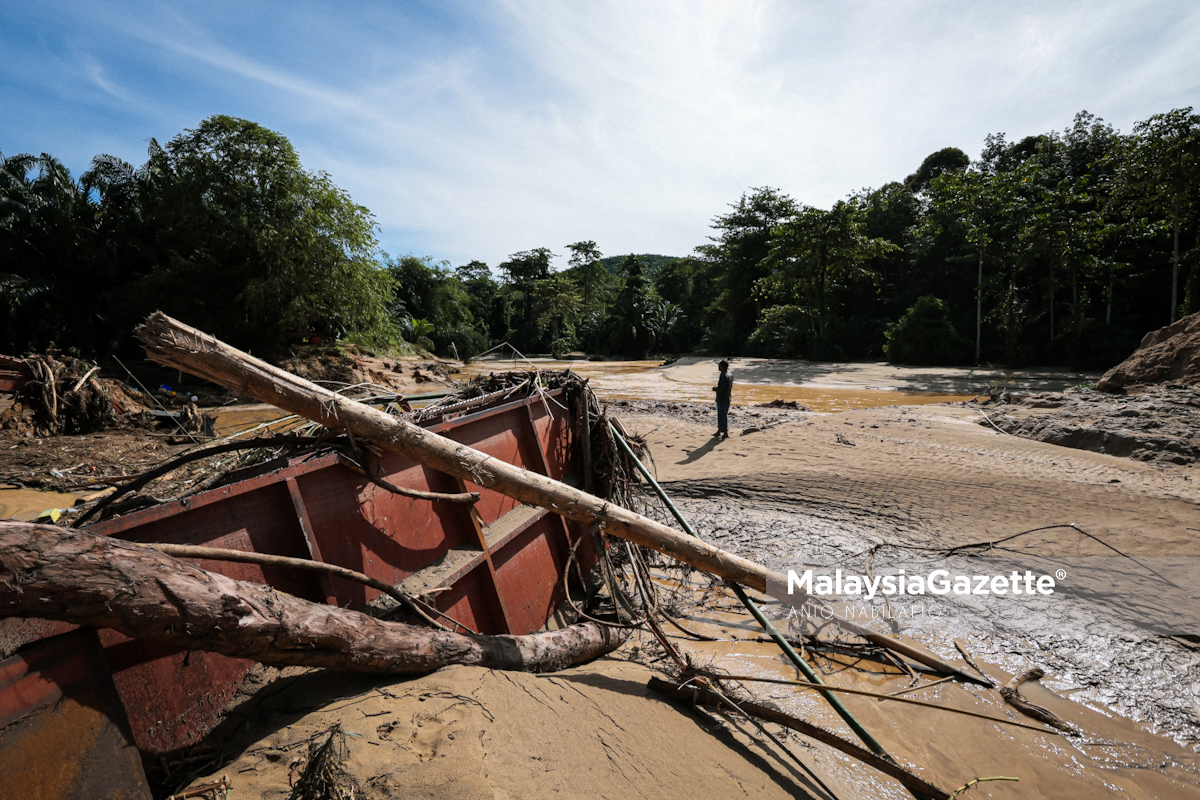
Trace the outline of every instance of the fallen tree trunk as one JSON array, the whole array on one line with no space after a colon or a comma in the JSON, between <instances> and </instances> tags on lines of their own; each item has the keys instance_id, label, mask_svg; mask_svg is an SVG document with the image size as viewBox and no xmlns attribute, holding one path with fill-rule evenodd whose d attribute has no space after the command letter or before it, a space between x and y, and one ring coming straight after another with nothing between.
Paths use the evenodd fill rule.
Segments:
<instances>
[{"instance_id":1,"label":"fallen tree trunk","mask_svg":"<svg viewBox=\"0 0 1200 800\"><path fill-rule=\"evenodd\" d=\"M583 524L602 523L607 532L665 554L704 571L764 592L769 581L786 582L782 575L616 505L562 483L499 460L312 383L266 363L163 314L155 313L136 331L152 361L214 382L241 396L251 397L309 419L335 431L345 431L450 475L532 505L542 507Z\"/></svg>"},{"instance_id":2,"label":"fallen tree trunk","mask_svg":"<svg viewBox=\"0 0 1200 800\"><path fill-rule=\"evenodd\" d=\"M138 639L164 642L183 648L211 651L277 666L294 665L394 674L422 674L455 663L489 668L541 672L557 670L598 657L619 647L628 632L586 621L557 631L527 635L474 636L382 621L357 612L305 601L259 584L239 581L186 564L149 547L55 526L5 521L0 522L0 617L35 617L111 629Z\"/></svg>"},{"instance_id":3,"label":"fallen tree trunk","mask_svg":"<svg viewBox=\"0 0 1200 800\"><path fill-rule=\"evenodd\" d=\"M919 796L929 797L933 800L949 800L948 794L907 769L856 744L845 739L833 732L768 706L746 700L737 699L731 701L742 713L795 730L858 760L895 779ZM682 702L711 706L722 706L721 696L708 687L694 682L680 686L653 676L647 685L650 689Z\"/></svg>"}]
</instances>

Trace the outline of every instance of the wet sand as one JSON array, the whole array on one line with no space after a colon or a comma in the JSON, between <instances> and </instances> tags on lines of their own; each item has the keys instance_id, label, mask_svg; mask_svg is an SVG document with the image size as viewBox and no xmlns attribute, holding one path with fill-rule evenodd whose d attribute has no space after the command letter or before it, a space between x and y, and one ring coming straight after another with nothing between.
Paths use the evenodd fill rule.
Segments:
<instances>
[{"instance_id":1,"label":"wet sand","mask_svg":"<svg viewBox=\"0 0 1200 800\"><path fill-rule=\"evenodd\" d=\"M826 363L779 359L733 358L730 368L734 378L733 405L752 405L777 399L799 402L814 411L833 412L850 409L905 404L933 404L965 400L987 391L989 384L1027 391L1056 391L1085 382L1094 383L1099 374L1043 370L1012 370L900 367L882 362L858 363ZM484 361L467 364L460 375L471 377L492 372L527 369L532 365L545 369L569 368L590 380L591 387L604 399L710 402L717 372L712 358L687 357L665 366L659 361L590 362L537 359L530 361Z\"/></svg>"},{"instance_id":2,"label":"wet sand","mask_svg":"<svg viewBox=\"0 0 1200 800\"><path fill-rule=\"evenodd\" d=\"M1200 472L1192 465L1158 465L1019 439L977 424L978 410L959 407L914 406L856 410L834 415L796 415L783 425L741 436L715 440L710 424L674 414L622 412L626 427L645 436L660 479L707 541L780 569L841 565L849 572L863 573L866 552L875 547L874 570L886 570L900 551L887 545L935 549L990 540L1038 527L1072 523L1126 553L1142 558L1200 555ZM925 598L897 604L897 627L952 663L963 664L953 640L964 640L978 663L1000 682L1033 665L1044 668L1048 676L1022 692L1030 699L1073 721L1086 733L1081 739L1050 736L852 696L844 700L891 752L926 769L933 782L951 789L975 775L1019 775L1021 783L978 786L971 794L1004 798L1128 796L1170 798L1200 796L1200 772L1195 751L1200 742L1198 650L1190 642L1148 632L1122 616L1123 598L1096 596L1064 602L944 602L935 616ZM794 672L769 645L687 643L686 649L732 673L794 678ZM891 692L910 685L899 670L859 663L856 670L828 659L817 659L833 684ZM1016 719L994 690L947 683L914 697ZM754 691L805 717L848 733L816 695L787 687L754 685ZM1029 551L1054 558L1096 554L1098 545L1070 529L1056 529L1021 540ZM757 635L741 614L723 635ZM877 786L857 796L901 796L905 793ZM933 557L925 568L954 565ZM886 632L889 626L877 619L872 626Z\"/></svg>"}]
</instances>

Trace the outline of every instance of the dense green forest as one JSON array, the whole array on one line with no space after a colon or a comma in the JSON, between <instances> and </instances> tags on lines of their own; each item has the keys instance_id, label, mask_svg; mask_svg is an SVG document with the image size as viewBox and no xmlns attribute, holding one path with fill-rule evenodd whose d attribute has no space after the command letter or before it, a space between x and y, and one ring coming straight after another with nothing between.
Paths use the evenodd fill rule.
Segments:
<instances>
[{"instance_id":1,"label":"dense green forest","mask_svg":"<svg viewBox=\"0 0 1200 800\"><path fill-rule=\"evenodd\" d=\"M1200 118L1188 108L1152 116L1125 135L1083 111L1069 128L1011 142L1002 134L989 135L977 159L953 147L933 153L903 180L853 193L827 210L809 206L772 188L752 188L713 221L711 237L686 258L655 255L605 257L592 240L517 252L492 268L478 260L458 266L411 255L394 258L379 250L375 219L323 174L305 170L287 138L249 121L215 116L161 146L151 139L147 162L139 167L102 154L77 179L51 154L0 156L0 352L25 352L54 346L93 358L132 348L131 327L157 308L239 345L270 356L313 333L384 349L410 342L447 356L469 357L505 340L526 353L582 351L625 356L687 352L835 359L885 358L911 364L991 363L1104 367L1122 359L1145 332L1200 308ZM566 268L553 271L555 255L566 256Z\"/></svg>"}]
</instances>

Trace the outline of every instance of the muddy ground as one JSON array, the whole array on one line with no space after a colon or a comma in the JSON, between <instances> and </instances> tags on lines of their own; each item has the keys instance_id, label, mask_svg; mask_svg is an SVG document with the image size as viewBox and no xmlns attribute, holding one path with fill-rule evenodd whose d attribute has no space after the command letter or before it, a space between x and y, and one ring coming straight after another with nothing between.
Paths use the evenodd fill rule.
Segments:
<instances>
[{"instance_id":1,"label":"muddy ground","mask_svg":"<svg viewBox=\"0 0 1200 800\"><path fill-rule=\"evenodd\" d=\"M1074 571L1085 557L1112 554L1082 532L1142 560L1164 555L1200 557L1197 466L1150 462L1025 440L978 424L979 409L957 405L874 408L827 415L787 409L735 408L729 439L717 440L711 406L656 401L615 406L626 427L650 443L657 475L705 540L779 569L813 567L887 571L902 565L978 571L979 561L943 552L952 546L990 541L1044 526L1062 526L1018 537L1012 555L1060 559ZM412 680L290 686L273 695L272 708L252 715L226 753L229 760L196 780L226 775L250 797L286 797L289 777L299 769L295 744L343 724L348 767L367 797L534 797L823 796L778 750L738 720L704 716L646 693L645 680L666 661L650 637L640 635L611 657L552 676L506 676L459 668ZM1085 797L1199 798L1200 660L1193 629L1151 631L1127 613L1120 593L1067 593L1065 602L988 598L909 598L864 605L870 626L912 638L948 661L965 667L956 639L997 683L1034 665L1047 675L1022 689L1027 697L1077 726L1080 733L1061 737L852 696L844 701L893 755L950 791L976 777L1009 776L1021 781L977 784L966 796L1002 798ZM689 627L718 638L711 643L671 637L694 661L736 674L792 679L795 675L726 593L680 609ZM841 798L910 796L896 784L797 735L784 739ZM915 680L896 666L815 649L808 656L831 684L889 692L907 690ZM992 689L959 683L938 684L918 671L918 699L1028 723ZM747 690L800 716L852 736L817 696L787 687L746 683ZM666 519L664 510L643 493L642 510ZM790 622L782 604L767 605L782 626Z\"/></svg>"},{"instance_id":2,"label":"muddy ground","mask_svg":"<svg viewBox=\"0 0 1200 800\"><path fill-rule=\"evenodd\" d=\"M669 400L615 402L613 411L650 445L655 472L706 540L778 569L979 569L979 562L946 549L1056 525L1015 539L1011 558L1059 559L1074 572L1111 548L1144 561L1169 556L1200 560L1200 466L1074 449L999 432L981 417L1046 420L1056 412L1080 428L1130 429L1133 419L1148 436L1172 436L1191 403L1155 394L1108 399L1069 393L999 406L957 404L862 408L831 415L786 408L734 407L729 439L716 439L712 405ZM460 667L402 682L302 675L271 683L233 727L207 742L222 755L194 783L225 775L234 783L233 797L287 797L311 738L322 739L335 723L346 731L347 766L366 797L533 797L822 796L777 749L739 721L704 716L649 695L644 682L663 659L653 643L641 635L608 659L552 676L513 676ZM1024 693L1080 727L1082 735L1065 738L856 697L845 701L894 755L949 791L978 776L1020 776L1020 783L980 783L967 797L1200 797L1200 658L1195 627L1148 628L1138 614L1155 603L1117 592L1084 591L1063 602L927 597L861 605L875 629L912 637L948 661L962 665L955 639L998 681L1034 665L1048 674ZM147 433L113 432L96 436L0 441L0 475L53 481L94 471L135 472L179 447ZM716 642L675 641L696 660L738 674L794 678L772 646L750 641L759 633L727 596L682 610L692 626L719 638ZM908 797L898 785L797 736L787 741L841 797ZM896 667L809 651L828 682L889 692L907 689L912 679ZM950 682L922 690L916 698L1019 720L993 690ZM787 687L746 684L758 696L851 737L817 697ZM643 495L644 510L666 519L663 509ZM786 626L783 605L771 611Z\"/></svg>"}]
</instances>

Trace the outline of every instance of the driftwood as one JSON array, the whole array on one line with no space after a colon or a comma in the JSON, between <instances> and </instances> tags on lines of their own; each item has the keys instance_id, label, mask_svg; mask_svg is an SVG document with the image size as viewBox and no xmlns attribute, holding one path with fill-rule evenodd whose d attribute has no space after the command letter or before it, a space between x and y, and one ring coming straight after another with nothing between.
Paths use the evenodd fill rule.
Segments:
<instances>
[{"instance_id":1,"label":"driftwood","mask_svg":"<svg viewBox=\"0 0 1200 800\"><path fill-rule=\"evenodd\" d=\"M858 760L895 779L919 796L923 795L934 800L948 800L949 794L901 766L829 731L771 707L745 700L738 699L733 701L744 714L775 723L799 732ZM649 680L648 687L652 690L686 703L701 705L721 705L720 696L709 687L693 682L681 687L656 677Z\"/></svg>"},{"instance_id":2,"label":"driftwood","mask_svg":"<svg viewBox=\"0 0 1200 800\"><path fill-rule=\"evenodd\" d=\"M1004 700L1023 714L1060 730L1079 734L1078 728L1073 724L1063 719L1048 709L1031 702L1020 694L1020 685L1031 680L1038 680L1044 676L1044 671L1036 666L1015 676L1000 688L1000 693Z\"/></svg>"},{"instance_id":3,"label":"driftwood","mask_svg":"<svg viewBox=\"0 0 1200 800\"><path fill-rule=\"evenodd\" d=\"M136 331L152 361L214 382L238 395L268 403L337 431L343 431L478 486L491 489L528 504L542 507L585 525L600 521L608 533L656 550L706 572L765 592L768 581L786 582L785 576L558 481L504 462L361 403L342 396L268 364L161 313L154 314Z\"/></svg>"},{"instance_id":4,"label":"driftwood","mask_svg":"<svg viewBox=\"0 0 1200 800\"><path fill-rule=\"evenodd\" d=\"M370 673L423 674L453 663L522 671L553 671L600 656L621 645L628 633L585 621L557 631L520 636L480 636L459 634L380 620L352 611L301 600L263 585L239 581L189 565L148 547L56 526L0 521L0 617L37 617L116 630L131 637L260 661L265 664L337 668Z\"/></svg>"}]
</instances>

